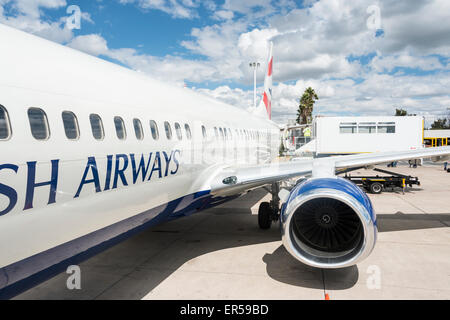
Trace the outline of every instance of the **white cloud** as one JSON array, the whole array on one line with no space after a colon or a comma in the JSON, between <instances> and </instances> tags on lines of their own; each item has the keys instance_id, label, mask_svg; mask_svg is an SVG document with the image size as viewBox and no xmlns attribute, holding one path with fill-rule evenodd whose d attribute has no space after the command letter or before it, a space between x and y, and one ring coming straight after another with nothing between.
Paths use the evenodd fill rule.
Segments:
<instances>
[{"instance_id":1,"label":"white cloud","mask_svg":"<svg viewBox=\"0 0 450 320\"><path fill-rule=\"evenodd\" d=\"M260 16L269 14L274 12L274 9L271 3L271 0L248 0L244 1L238 0L225 0L223 7L224 9L248 15L257 13L259 17Z\"/></svg>"},{"instance_id":2,"label":"white cloud","mask_svg":"<svg viewBox=\"0 0 450 320\"><path fill-rule=\"evenodd\" d=\"M208 11L215 23L191 29L189 38L179 39L180 45L190 53L197 55L195 59L186 54L179 56L171 54L161 57L145 54L133 48L109 48L105 39L99 34L82 35L75 37L71 31L65 29L62 21L44 21L41 10L61 7L67 3L63 0L0 0L0 4L14 3L17 13L8 17L0 5L0 20L16 27L68 45L93 55L109 57L129 67L146 73L155 78L176 83L180 85L187 81L210 87L215 83L221 84L217 89L195 89L202 93L241 107L253 105L253 91L230 87L253 83L253 71L247 66L250 61L262 62L263 67L258 70L258 82L262 83L269 41L274 41L274 83L273 118L279 121L294 117L298 106L298 99L307 86L314 87L320 96L316 112L328 114L391 114L395 107L402 106L415 113L436 114L450 106L448 71L450 66L442 61L450 59L450 20L447 16L450 11L450 2L445 0L411 0L407 2L392 0L363 0L356 2L341 0L308 1L303 8L296 8L293 1L251 0L247 1L227 0L222 4L211 1L183 0L118 0L123 4L134 4L145 10L161 10L174 18L193 19L198 17L200 5ZM367 8L374 4L379 5L381 12L381 24L384 34L377 37L375 31L367 28ZM422 76L405 73L387 74L399 67L416 69L425 71ZM365 62L358 61L357 57L376 53L375 57ZM90 16L84 13L85 19L90 20Z\"/></svg>"},{"instance_id":3,"label":"white cloud","mask_svg":"<svg viewBox=\"0 0 450 320\"><path fill-rule=\"evenodd\" d=\"M275 5L260 6L262 2L251 1L247 2L228 0L216 12L228 11L235 14L221 17L223 22L191 30L191 39L182 41L181 45L193 53L206 57L201 60L191 60L173 56L155 57L140 54L130 49L108 50L107 55L133 68L164 80L181 83L185 80L202 83L226 80L248 84L252 83L252 72L247 63L253 61L265 62L269 41L274 41L274 80L279 83L274 86L274 98L273 105L274 119L280 122L295 117L299 98L307 86L315 88L320 98L316 106L316 112L322 114L391 114L396 107L405 107L411 112L426 114L438 113L449 107L448 80L444 71L448 69L435 54L449 56L447 36L450 32L450 27L441 16L449 5L441 0L418 1L414 0L407 4L389 0L380 1L383 36L375 38L375 31L367 28L367 7L374 2L370 0L364 0L354 3L342 0L326 0L311 2L307 8L290 10L292 3L288 1L278 5L286 10L286 14L274 13ZM251 106L253 102L253 92L222 85L215 89L195 89L201 93L240 107ZM392 72L397 66L438 72L429 76L391 75L382 73ZM356 60L349 63L348 56L357 57L374 52L376 56L366 66ZM84 50L98 53L105 49L101 41L95 45L87 40ZM261 19L256 14L264 9L268 16L263 19L264 23L254 24ZM262 82L263 68L259 68L258 82ZM441 22L430 27L432 20ZM423 29L419 32L407 32L418 28ZM245 16L237 19L236 14ZM362 79L357 82L351 78ZM223 14L216 14L216 18Z\"/></svg>"},{"instance_id":4,"label":"white cloud","mask_svg":"<svg viewBox=\"0 0 450 320\"><path fill-rule=\"evenodd\" d=\"M199 5L200 1L184 0L119 0L120 4L125 4L136 3L140 8L144 9L148 9L159 10L164 12L168 14L174 18L180 18L191 19L199 16L198 15L196 9Z\"/></svg>"},{"instance_id":5,"label":"white cloud","mask_svg":"<svg viewBox=\"0 0 450 320\"><path fill-rule=\"evenodd\" d=\"M198 92L216 99L220 100L224 102L241 108L246 109L253 104L253 92L243 90L239 88L235 88L233 89L228 86L220 86L212 90L202 88L198 89L194 89Z\"/></svg>"},{"instance_id":6,"label":"white cloud","mask_svg":"<svg viewBox=\"0 0 450 320\"><path fill-rule=\"evenodd\" d=\"M19 11L22 14L35 19L39 18L41 14L40 12L40 8L55 9L68 5L65 0L17 0L13 2L13 7Z\"/></svg>"},{"instance_id":7,"label":"white cloud","mask_svg":"<svg viewBox=\"0 0 450 320\"><path fill-rule=\"evenodd\" d=\"M405 53L403 54L394 55L388 56L376 56L372 61L370 65L374 71L381 72L391 72L394 68L398 67L409 68L418 68L426 71L442 69L446 68L440 61L437 57L433 56L429 57L418 57Z\"/></svg>"},{"instance_id":8,"label":"white cloud","mask_svg":"<svg viewBox=\"0 0 450 320\"><path fill-rule=\"evenodd\" d=\"M67 45L73 48L95 56L104 56L115 60L137 71L143 72L156 79L181 85L187 80L197 82L203 82L208 79L215 78L220 78L217 74L217 70L212 63L204 63L203 61L187 60L179 57L173 56L158 57L145 54L138 53L135 49L129 48L112 49L108 47L107 41L99 34L91 34L76 37Z\"/></svg>"},{"instance_id":9,"label":"white cloud","mask_svg":"<svg viewBox=\"0 0 450 320\"><path fill-rule=\"evenodd\" d=\"M62 17L55 21L43 21L43 14L42 9L59 9L67 6L67 2L64 0L2 0L0 3L0 22L22 30L31 33L59 43L67 43L74 37L72 30L66 27L66 17ZM88 12L81 12L81 18L85 21L92 23L93 22ZM4 5L10 5L12 9L12 14L5 15Z\"/></svg>"},{"instance_id":10,"label":"white cloud","mask_svg":"<svg viewBox=\"0 0 450 320\"><path fill-rule=\"evenodd\" d=\"M71 40L72 41L66 45L73 48L95 56L103 55L107 54L109 50L107 45L107 41L104 38L97 34L86 35L78 36Z\"/></svg>"},{"instance_id":11,"label":"white cloud","mask_svg":"<svg viewBox=\"0 0 450 320\"><path fill-rule=\"evenodd\" d=\"M219 10L214 12L213 18L219 20L229 20L233 18L234 16L234 15L233 11L223 10Z\"/></svg>"},{"instance_id":12,"label":"white cloud","mask_svg":"<svg viewBox=\"0 0 450 320\"><path fill-rule=\"evenodd\" d=\"M450 7L450 2L447 0L411 0L406 2L391 0L384 0L382 3L382 21L383 27L386 31L384 37L377 42L381 49L387 53L397 52L405 49L423 54L436 53L448 55L450 51L450 21L449 17Z\"/></svg>"},{"instance_id":13,"label":"white cloud","mask_svg":"<svg viewBox=\"0 0 450 320\"><path fill-rule=\"evenodd\" d=\"M320 97L315 106L314 114L329 115L393 115L397 107L407 108L408 112L426 116L431 119L430 115L442 114L450 105L450 98L448 92L450 81L449 77L444 74L421 77L415 76L396 77L391 75L381 75L377 74L370 77L364 82L358 83L350 79L336 80L299 80L293 84L279 83L273 87L273 103L272 108L273 120L279 123L283 123L290 119L295 119L300 97L306 88L312 86ZM232 89L227 86L222 86L214 90L206 89L197 89L197 91L215 98L241 107L244 103L248 107L252 105L252 91L244 91L236 89ZM258 103L263 88L258 88Z\"/></svg>"}]
</instances>

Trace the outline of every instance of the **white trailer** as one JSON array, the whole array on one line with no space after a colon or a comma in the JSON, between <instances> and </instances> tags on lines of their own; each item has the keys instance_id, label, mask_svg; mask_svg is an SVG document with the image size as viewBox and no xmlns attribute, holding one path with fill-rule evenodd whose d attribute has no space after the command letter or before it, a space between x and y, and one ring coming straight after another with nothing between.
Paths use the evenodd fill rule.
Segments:
<instances>
[{"instance_id":1,"label":"white trailer","mask_svg":"<svg viewBox=\"0 0 450 320\"><path fill-rule=\"evenodd\" d=\"M388 151L411 150L423 148L424 132L424 121L423 117L417 116L412 116L398 117L394 116L358 117L329 117L317 116L313 122L313 140L309 143L298 150L298 153L312 153L318 156L351 154L358 153L367 153Z\"/></svg>"}]
</instances>

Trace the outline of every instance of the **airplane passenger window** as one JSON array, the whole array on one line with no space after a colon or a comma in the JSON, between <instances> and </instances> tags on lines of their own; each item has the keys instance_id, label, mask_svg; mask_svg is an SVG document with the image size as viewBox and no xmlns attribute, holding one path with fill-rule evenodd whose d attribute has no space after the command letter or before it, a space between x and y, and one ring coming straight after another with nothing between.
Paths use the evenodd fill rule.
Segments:
<instances>
[{"instance_id":1,"label":"airplane passenger window","mask_svg":"<svg viewBox=\"0 0 450 320\"><path fill-rule=\"evenodd\" d=\"M182 140L182 131L180 126L179 123L175 123L175 128L178 140Z\"/></svg>"},{"instance_id":2,"label":"airplane passenger window","mask_svg":"<svg viewBox=\"0 0 450 320\"><path fill-rule=\"evenodd\" d=\"M124 122L122 118L117 116L115 117L114 118L114 122L116 130L116 133L119 140L125 140L126 138L126 131Z\"/></svg>"},{"instance_id":3,"label":"airplane passenger window","mask_svg":"<svg viewBox=\"0 0 450 320\"><path fill-rule=\"evenodd\" d=\"M96 140L103 140L104 138L104 133L103 124L101 119L99 115L95 114L91 114L89 118L90 118L91 128L93 136Z\"/></svg>"},{"instance_id":4,"label":"airplane passenger window","mask_svg":"<svg viewBox=\"0 0 450 320\"><path fill-rule=\"evenodd\" d=\"M226 128L223 129L224 133L224 139L227 140L228 140L228 133Z\"/></svg>"},{"instance_id":5,"label":"airplane passenger window","mask_svg":"<svg viewBox=\"0 0 450 320\"><path fill-rule=\"evenodd\" d=\"M217 127L214 127L215 137L217 141L218 138L218 132Z\"/></svg>"},{"instance_id":6,"label":"airplane passenger window","mask_svg":"<svg viewBox=\"0 0 450 320\"><path fill-rule=\"evenodd\" d=\"M164 121L165 132L166 130L166 136L168 140L171 140L172 138L172 132L170 124L166 121L165 123Z\"/></svg>"},{"instance_id":7,"label":"airplane passenger window","mask_svg":"<svg viewBox=\"0 0 450 320\"><path fill-rule=\"evenodd\" d=\"M5 140L9 139L11 135L11 131L10 124L7 111L6 110L3 106L0 105L0 140Z\"/></svg>"},{"instance_id":8,"label":"airplane passenger window","mask_svg":"<svg viewBox=\"0 0 450 320\"><path fill-rule=\"evenodd\" d=\"M224 139L224 133L222 128L219 128L220 136L223 141Z\"/></svg>"},{"instance_id":9,"label":"airplane passenger window","mask_svg":"<svg viewBox=\"0 0 450 320\"><path fill-rule=\"evenodd\" d=\"M133 123L136 136L137 139L139 140L143 140L144 136L142 125L140 120L138 119L133 119Z\"/></svg>"},{"instance_id":10,"label":"airplane passenger window","mask_svg":"<svg viewBox=\"0 0 450 320\"><path fill-rule=\"evenodd\" d=\"M207 134L205 126L202 126L202 132L204 140L208 139L207 138Z\"/></svg>"},{"instance_id":11,"label":"airplane passenger window","mask_svg":"<svg viewBox=\"0 0 450 320\"><path fill-rule=\"evenodd\" d=\"M66 136L69 140L78 140L80 135L78 123L77 119L74 113L69 111L63 111L62 114L63 123Z\"/></svg>"},{"instance_id":12,"label":"airplane passenger window","mask_svg":"<svg viewBox=\"0 0 450 320\"><path fill-rule=\"evenodd\" d=\"M150 123L151 130L152 136L154 140L158 140L159 138L159 133L157 123L153 120L151 120Z\"/></svg>"},{"instance_id":13,"label":"airplane passenger window","mask_svg":"<svg viewBox=\"0 0 450 320\"><path fill-rule=\"evenodd\" d=\"M185 124L186 135L188 140L191 140L192 138L191 129L190 131L190 126L187 124Z\"/></svg>"},{"instance_id":14,"label":"airplane passenger window","mask_svg":"<svg viewBox=\"0 0 450 320\"><path fill-rule=\"evenodd\" d=\"M47 140L50 136L50 132L47 117L45 113L42 109L36 108L29 108L28 111L28 116L30 124L31 131L34 138L38 140Z\"/></svg>"}]
</instances>

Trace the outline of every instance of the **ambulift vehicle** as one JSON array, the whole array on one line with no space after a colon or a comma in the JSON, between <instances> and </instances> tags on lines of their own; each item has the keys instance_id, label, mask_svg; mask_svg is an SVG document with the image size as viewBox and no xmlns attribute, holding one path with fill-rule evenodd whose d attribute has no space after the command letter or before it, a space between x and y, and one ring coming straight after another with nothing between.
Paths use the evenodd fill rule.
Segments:
<instances>
[{"instance_id":1,"label":"ambulift vehicle","mask_svg":"<svg viewBox=\"0 0 450 320\"><path fill-rule=\"evenodd\" d=\"M345 178L360 186L364 187L368 191L374 194L380 194L384 190L388 188L392 188L392 190L396 187L402 188L404 193L406 186L412 187L412 185L416 185L420 186L420 182L418 177L414 177L376 168L372 169L375 171L387 174L390 176L354 176L348 175L348 171L349 172L360 169L362 168L355 168L339 172L340 174L345 173L344 179Z\"/></svg>"}]
</instances>

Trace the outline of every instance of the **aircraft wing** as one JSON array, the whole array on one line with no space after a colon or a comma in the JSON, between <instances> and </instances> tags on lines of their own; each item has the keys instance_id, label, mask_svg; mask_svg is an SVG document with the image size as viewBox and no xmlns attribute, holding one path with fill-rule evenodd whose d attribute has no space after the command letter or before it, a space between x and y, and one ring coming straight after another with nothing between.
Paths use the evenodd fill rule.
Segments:
<instances>
[{"instance_id":1,"label":"aircraft wing","mask_svg":"<svg viewBox=\"0 0 450 320\"><path fill-rule=\"evenodd\" d=\"M307 176L321 177L328 176L334 176L337 169L341 169L368 166L396 161L425 158L434 158L438 160L450 156L450 146L444 147L431 148L393 152L385 152L344 156L337 156L325 158L307 159L296 161L280 162L267 165L240 167L229 167L219 172L210 180L211 194L222 196L236 194L265 185L285 180L296 177Z\"/></svg>"},{"instance_id":2,"label":"aircraft wing","mask_svg":"<svg viewBox=\"0 0 450 320\"><path fill-rule=\"evenodd\" d=\"M427 158L436 158L438 161L440 157L444 157L450 155L450 146L446 147L428 148L414 150L391 152L383 152L366 154L362 154L346 156L333 157L336 169L348 168L386 163L396 161L416 159Z\"/></svg>"}]
</instances>

